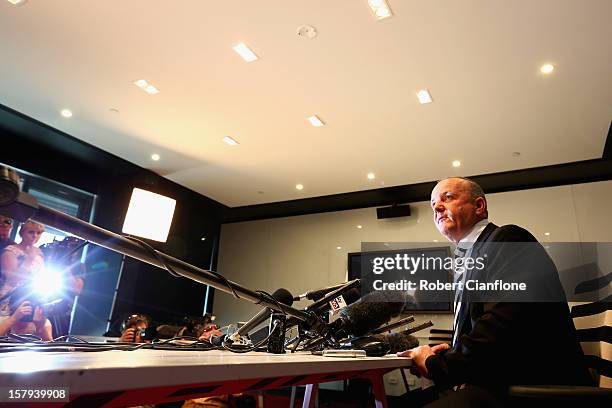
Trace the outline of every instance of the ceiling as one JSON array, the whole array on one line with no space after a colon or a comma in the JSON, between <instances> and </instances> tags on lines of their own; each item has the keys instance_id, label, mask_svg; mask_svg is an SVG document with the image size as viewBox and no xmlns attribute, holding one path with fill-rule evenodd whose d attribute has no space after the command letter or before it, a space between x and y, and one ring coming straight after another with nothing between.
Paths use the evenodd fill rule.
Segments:
<instances>
[{"instance_id":1,"label":"ceiling","mask_svg":"<svg viewBox=\"0 0 612 408\"><path fill-rule=\"evenodd\" d=\"M376 21L365 0L303 1L274 0L217 2L197 0L174 2L135 0L127 1L31 0L19 7L0 1L0 103L232 207L304 198L435 180L450 175L476 175L590 159L601 157L612 114L612 3L608 0L540 0L502 1L389 0L394 17ZM231 48L241 41L249 45L261 59L247 64ZM157 95L148 95L132 83L144 78L161 90ZM295 34L303 24L314 25L319 35L312 40ZM424 88L430 90L434 103L420 105L415 92ZM327 125L316 129L306 118L316 113ZM552 63L556 70L548 76L538 70L543 63ZM231 136L241 144L233 147L222 142L223 136ZM75 113L69 120L59 114L66 107ZM451 167L453 159L463 162L460 168ZM154 152L162 157L156 162L150 159ZM294 186L300 182L305 188L299 192ZM374 181L365 175L374 171Z\"/></svg>"}]
</instances>

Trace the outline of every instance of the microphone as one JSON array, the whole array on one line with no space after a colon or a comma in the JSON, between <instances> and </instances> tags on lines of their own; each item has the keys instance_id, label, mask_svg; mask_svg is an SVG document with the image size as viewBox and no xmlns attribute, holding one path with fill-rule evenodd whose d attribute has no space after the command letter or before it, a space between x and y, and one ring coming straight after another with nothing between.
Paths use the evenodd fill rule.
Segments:
<instances>
[{"instance_id":1,"label":"microphone","mask_svg":"<svg viewBox=\"0 0 612 408\"><path fill-rule=\"evenodd\" d=\"M403 292L393 291L375 291L364 296L357 302L345 308L340 312L340 316L330 327L332 336L336 339L346 338L350 336L362 336L382 325L400 314L407 300L407 294Z\"/></svg>"},{"instance_id":2,"label":"microphone","mask_svg":"<svg viewBox=\"0 0 612 408\"><path fill-rule=\"evenodd\" d=\"M353 303L357 301L361 297L359 289L353 288L348 291L342 295L340 295L334 299L329 302L330 307L333 313L337 313L344 308Z\"/></svg>"},{"instance_id":3,"label":"microphone","mask_svg":"<svg viewBox=\"0 0 612 408\"><path fill-rule=\"evenodd\" d=\"M387 333L381 334L360 337L353 339L348 343L352 349L364 350L368 356L381 356L390 353L395 353L411 349L418 346L419 342L416 337L399 333Z\"/></svg>"},{"instance_id":4,"label":"microphone","mask_svg":"<svg viewBox=\"0 0 612 408\"><path fill-rule=\"evenodd\" d=\"M389 353L395 353L411 349L419 346L419 340L415 337L411 335L407 335L402 333L387 333L371 336L386 344L389 346Z\"/></svg>"},{"instance_id":5,"label":"microphone","mask_svg":"<svg viewBox=\"0 0 612 408\"><path fill-rule=\"evenodd\" d=\"M235 334L230 337L233 342L246 334L261 323L265 321L270 315L273 310L269 308L265 308L261 310L242 326L238 330ZM281 288L275 291L271 296L280 303L291 306L293 302L293 296L287 289Z\"/></svg>"},{"instance_id":6,"label":"microphone","mask_svg":"<svg viewBox=\"0 0 612 408\"><path fill-rule=\"evenodd\" d=\"M325 288L314 290L309 291L297 296L293 297L293 301L299 301L305 299L316 301L320 299L328 293L339 288L343 287L346 283L336 285Z\"/></svg>"}]
</instances>

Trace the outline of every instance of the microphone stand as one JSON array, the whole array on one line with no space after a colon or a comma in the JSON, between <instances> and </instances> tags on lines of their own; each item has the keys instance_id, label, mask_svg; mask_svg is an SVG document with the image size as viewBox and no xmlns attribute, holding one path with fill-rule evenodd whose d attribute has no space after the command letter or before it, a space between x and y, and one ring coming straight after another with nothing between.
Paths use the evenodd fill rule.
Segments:
<instances>
[{"instance_id":1,"label":"microphone stand","mask_svg":"<svg viewBox=\"0 0 612 408\"><path fill-rule=\"evenodd\" d=\"M203 284L209 285L224 292L288 315L304 324L317 327L321 324L313 313L299 310L281 303L274 302L263 295L234 282L225 279L216 273L200 268L156 250L149 249L135 241L40 204L34 197L15 188L15 179L8 169L10 180L6 173L6 169L0 165L0 214L22 221L30 219L76 236L100 246L166 270L168 265L179 275Z\"/></svg>"}]
</instances>

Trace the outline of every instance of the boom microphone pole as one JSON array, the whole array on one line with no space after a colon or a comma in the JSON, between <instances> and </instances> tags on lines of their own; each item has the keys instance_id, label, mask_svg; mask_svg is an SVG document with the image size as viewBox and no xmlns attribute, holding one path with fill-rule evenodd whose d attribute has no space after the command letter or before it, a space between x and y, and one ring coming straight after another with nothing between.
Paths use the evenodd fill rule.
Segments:
<instances>
[{"instance_id":1,"label":"boom microphone pole","mask_svg":"<svg viewBox=\"0 0 612 408\"><path fill-rule=\"evenodd\" d=\"M32 196L19 190L18 184L19 178L15 170L0 166L0 214L22 221L30 219L71 234L103 247L152 265L174 272L182 276L203 284L209 285L224 292L285 314L311 325L319 325L319 320L311 313L299 310L281 303L276 302L263 294L246 288L239 284L228 280L216 273L200 268L151 248L130 239L42 205Z\"/></svg>"}]
</instances>

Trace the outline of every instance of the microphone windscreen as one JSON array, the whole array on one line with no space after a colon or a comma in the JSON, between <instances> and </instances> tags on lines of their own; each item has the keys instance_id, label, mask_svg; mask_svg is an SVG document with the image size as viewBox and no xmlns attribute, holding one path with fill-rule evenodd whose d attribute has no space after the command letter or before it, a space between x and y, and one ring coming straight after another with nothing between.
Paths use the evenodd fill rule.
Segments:
<instances>
[{"instance_id":1,"label":"microphone windscreen","mask_svg":"<svg viewBox=\"0 0 612 408\"><path fill-rule=\"evenodd\" d=\"M374 291L364 296L357 302L345 308L342 313L350 323L350 332L355 336L362 336L375 329L387 322L392 318L398 316L403 309L405 301L405 296L397 291L390 292L378 291Z\"/></svg>"},{"instance_id":2,"label":"microphone windscreen","mask_svg":"<svg viewBox=\"0 0 612 408\"><path fill-rule=\"evenodd\" d=\"M356 288L352 288L343 295L346 304L349 305L355 302L359 299L361 295L360 290Z\"/></svg>"},{"instance_id":3,"label":"microphone windscreen","mask_svg":"<svg viewBox=\"0 0 612 408\"><path fill-rule=\"evenodd\" d=\"M288 290L283 288L280 288L275 291L272 295L277 301L286 305L291 306L293 303L293 296Z\"/></svg>"},{"instance_id":4,"label":"microphone windscreen","mask_svg":"<svg viewBox=\"0 0 612 408\"><path fill-rule=\"evenodd\" d=\"M400 333L385 333L372 336L373 337L389 346L389 353L395 353L411 349L419 346L419 342L417 338L413 336Z\"/></svg>"}]
</instances>

